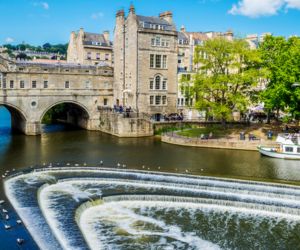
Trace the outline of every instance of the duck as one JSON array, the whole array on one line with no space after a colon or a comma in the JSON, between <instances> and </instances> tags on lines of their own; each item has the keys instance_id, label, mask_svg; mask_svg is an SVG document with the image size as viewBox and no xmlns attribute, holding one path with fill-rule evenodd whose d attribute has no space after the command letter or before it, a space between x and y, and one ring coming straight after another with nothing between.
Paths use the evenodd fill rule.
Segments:
<instances>
[{"instance_id":1,"label":"duck","mask_svg":"<svg viewBox=\"0 0 300 250\"><path fill-rule=\"evenodd\" d=\"M16 240L19 245L23 244L24 243L24 239L20 238L16 238L18 239Z\"/></svg>"},{"instance_id":2,"label":"duck","mask_svg":"<svg viewBox=\"0 0 300 250\"><path fill-rule=\"evenodd\" d=\"M16 223L18 224L22 224L22 221L21 220L17 220Z\"/></svg>"},{"instance_id":3,"label":"duck","mask_svg":"<svg viewBox=\"0 0 300 250\"><path fill-rule=\"evenodd\" d=\"M6 202L4 200L0 200L0 205L4 204Z\"/></svg>"},{"instance_id":4,"label":"duck","mask_svg":"<svg viewBox=\"0 0 300 250\"><path fill-rule=\"evenodd\" d=\"M3 214L4 213L8 213L9 212L5 209L2 209Z\"/></svg>"},{"instance_id":5,"label":"duck","mask_svg":"<svg viewBox=\"0 0 300 250\"><path fill-rule=\"evenodd\" d=\"M5 223L4 228L7 230L11 229L11 226L7 224L6 225Z\"/></svg>"}]
</instances>

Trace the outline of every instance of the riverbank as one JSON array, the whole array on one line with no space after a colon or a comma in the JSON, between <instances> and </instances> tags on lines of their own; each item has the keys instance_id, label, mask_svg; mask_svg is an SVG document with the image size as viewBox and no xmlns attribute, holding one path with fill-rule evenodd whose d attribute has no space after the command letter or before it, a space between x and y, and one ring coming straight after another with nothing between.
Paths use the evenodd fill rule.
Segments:
<instances>
[{"instance_id":1,"label":"riverbank","mask_svg":"<svg viewBox=\"0 0 300 250\"><path fill-rule=\"evenodd\" d=\"M182 146L195 147L209 148L222 149L243 150L252 151L256 151L259 145L271 146L275 146L277 142L263 139L253 140L240 140L233 138L208 139L202 139L198 137L188 137L180 135L175 132L169 132L171 133L166 133L161 136L161 141L165 143L173 144Z\"/></svg>"}]
</instances>

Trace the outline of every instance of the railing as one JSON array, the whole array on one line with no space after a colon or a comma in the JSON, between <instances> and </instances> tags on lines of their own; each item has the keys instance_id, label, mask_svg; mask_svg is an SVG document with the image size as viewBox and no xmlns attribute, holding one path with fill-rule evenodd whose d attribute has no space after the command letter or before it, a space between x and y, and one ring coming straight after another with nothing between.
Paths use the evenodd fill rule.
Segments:
<instances>
[{"instance_id":1,"label":"railing","mask_svg":"<svg viewBox=\"0 0 300 250\"><path fill-rule=\"evenodd\" d=\"M122 116L123 118L127 118L134 119L132 118L138 119L136 118L147 120L151 121L150 120L151 116L145 113L137 112L133 111L135 110L122 109L118 108L119 109L108 107L103 106L99 106L97 107L98 111L103 112L108 114L108 113L113 115Z\"/></svg>"}]
</instances>

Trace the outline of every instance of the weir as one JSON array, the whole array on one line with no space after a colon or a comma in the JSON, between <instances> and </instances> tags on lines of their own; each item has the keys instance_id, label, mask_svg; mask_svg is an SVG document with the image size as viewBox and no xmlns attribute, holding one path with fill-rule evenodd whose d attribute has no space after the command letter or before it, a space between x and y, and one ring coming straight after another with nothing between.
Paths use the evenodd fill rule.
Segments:
<instances>
[{"instance_id":1,"label":"weir","mask_svg":"<svg viewBox=\"0 0 300 250\"><path fill-rule=\"evenodd\" d=\"M244 215L252 221L256 221L260 218L270 222L274 219L288 221L300 226L300 188L296 186L280 184L272 184L257 182L199 176L199 177L174 174L140 171L129 171L115 169L91 167L52 167L50 168L41 168L11 176L5 182L5 188L7 196L40 247L48 246L47 239L54 238L50 241L59 249L78 248L83 249L88 248L90 238L87 239L85 230L91 226L82 221L82 214L89 214L89 209L114 209L110 212L123 213L121 207L129 208L127 216L134 212L148 210L155 218L155 224L162 225L157 216L162 213L153 213L158 209L173 211L172 216L181 216L177 208L195 213L204 213L200 216L207 216L211 213L218 214L213 217L217 228L219 216L230 218L241 215L241 221ZM113 236L107 231L103 231L107 222L104 216L99 222L95 221L89 221L96 227L93 235L107 235L107 239ZM187 244L186 237L193 237L186 231L182 239L174 236L173 240L180 244ZM169 226L164 224L165 233L150 237L162 237L166 240L170 237ZM197 244L213 244L201 238L193 238ZM47 222L42 231L39 224L35 223L35 218L40 218L40 223ZM136 216L147 221L149 215L145 214ZM130 226L129 231L134 233L138 240L138 232ZM25 212L29 205L34 213L30 214ZM122 234L122 241L127 242L127 238ZM115 227L113 223L118 223L111 221L108 225ZM166 246L172 243L167 240ZM81 223L85 224L85 228L82 228ZM101 237L101 241L108 241Z\"/></svg>"}]
</instances>

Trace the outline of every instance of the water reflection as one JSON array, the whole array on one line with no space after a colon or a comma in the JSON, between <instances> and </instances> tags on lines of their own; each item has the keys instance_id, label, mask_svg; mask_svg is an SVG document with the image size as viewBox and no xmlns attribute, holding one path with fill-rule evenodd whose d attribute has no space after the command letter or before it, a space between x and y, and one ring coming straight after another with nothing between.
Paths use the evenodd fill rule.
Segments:
<instances>
[{"instance_id":1,"label":"water reflection","mask_svg":"<svg viewBox=\"0 0 300 250\"><path fill-rule=\"evenodd\" d=\"M283 180L292 181L300 181L300 172L299 161L290 161L263 157L257 152L195 148L178 146L161 143L159 138L154 137L146 138L118 138L103 133L79 130L73 130L67 127L59 125L49 126L43 126L45 133L40 136L11 135L9 127L10 120L9 113L0 109L1 124L0 129L0 165L2 169L20 168L26 166L41 164L45 162L84 163L96 165L102 160L106 166L111 166L116 167L118 162L125 164L131 168L155 170L184 173L187 171L193 174L256 179L263 179L275 181Z\"/></svg>"}]
</instances>

